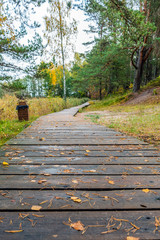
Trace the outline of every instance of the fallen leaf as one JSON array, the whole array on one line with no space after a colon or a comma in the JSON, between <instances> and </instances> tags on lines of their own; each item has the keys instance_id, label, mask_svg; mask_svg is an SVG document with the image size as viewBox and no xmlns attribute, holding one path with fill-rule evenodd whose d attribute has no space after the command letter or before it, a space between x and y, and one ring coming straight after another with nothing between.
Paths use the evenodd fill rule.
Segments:
<instances>
[{"instance_id":1,"label":"fallen leaf","mask_svg":"<svg viewBox=\"0 0 160 240\"><path fill-rule=\"evenodd\" d=\"M31 210L38 211L42 208L41 206L33 205L31 208Z\"/></svg>"},{"instance_id":2,"label":"fallen leaf","mask_svg":"<svg viewBox=\"0 0 160 240\"><path fill-rule=\"evenodd\" d=\"M80 203L81 201L81 199L77 197L71 197L71 201L72 200L75 202Z\"/></svg>"},{"instance_id":3,"label":"fallen leaf","mask_svg":"<svg viewBox=\"0 0 160 240\"><path fill-rule=\"evenodd\" d=\"M86 152L90 152L90 150L86 150Z\"/></svg>"},{"instance_id":4,"label":"fallen leaf","mask_svg":"<svg viewBox=\"0 0 160 240\"><path fill-rule=\"evenodd\" d=\"M95 170L85 170L82 172L90 172L95 173L97 171Z\"/></svg>"},{"instance_id":5,"label":"fallen leaf","mask_svg":"<svg viewBox=\"0 0 160 240\"><path fill-rule=\"evenodd\" d=\"M51 235L55 238L57 238L59 236L57 235Z\"/></svg>"},{"instance_id":6,"label":"fallen leaf","mask_svg":"<svg viewBox=\"0 0 160 240\"><path fill-rule=\"evenodd\" d=\"M72 172L68 169L67 169L62 172L66 173L64 172L69 173Z\"/></svg>"},{"instance_id":7,"label":"fallen leaf","mask_svg":"<svg viewBox=\"0 0 160 240\"><path fill-rule=\"evenodd\" d=\"M40 180L39 179L38 184L41 184L48 181L45 179L42 180Z\"/></svg>"},{"instance_id":8,"label":"fallen leaf","mask_svg":"<svg viewBox=\"0 0 160 240\"><path fill-rule=\"evenodd\" d=\"M76 180L72 180L72 183L78 184L78 181Z\"/></svg>"},{"instance_id":9,"label":"fallen leaf","mask_svg":"<svg viewBox=\"0 0 160 240\"><path fill-rule=\"evenodd\" d=\"M25 231L23 230L5 230L5 232L10 233L17 233Z\"/></svg>"},{"instance_id":10,"label":"fallen leaf","mask_svg":"<svg viewBox=\"0 0 160 240\"><path fill-rule=\"evenodd\" d=\"M151 191L148 189L142 189L143 192L148 193Z\"/></svg>"},{"instance_id":11,"label":"fallen leaf","mask_svg":"<svg viewBox=\"0 0 160 240\"><path fill-rule=\"evenodd\" d=\"M39 218L43 218L44 216L45 215L41 215L31 214L34 216Z\"/></svg>"},{"instance_id":12,"label":"fallen leaf","mask_svg":"<svg viewBox=\"0 0 160 240\"><path fill-rule=\"evenodd\" d=\"M8 166L10 165L6 162L1 163L4 165L2 166Z\"/></svg>"},{"instance_id":13,"label":"fallen leaf","mask_svg":"<svg viewBox=\"0 0 160 240\"><path fill-rule=\"evenodd\" d=\"M114 185L115 184L114 181L108 181L108 183Z\"/></svg>"},{"instance_id":14,"label":"fallen leaf","mask_svg":"<svg viewBox=\"0 0 160 240\"><path fill-rule=\"evenodd\" d=\"M78 231L84 231L84 225L79 221L75 223L71 223L70 226L71 227Z\"/></svg>"},{"instance_id":15,"label":"fallen leaf","mask_svg":"<svg viewBox=\"0 0 160 240\"><path fill-rule=\"evenodd\" d=\"M141 238L131 237L133 236L129 236L125 239L128 240L139 240Z\"/></svg>"}]
</instances>

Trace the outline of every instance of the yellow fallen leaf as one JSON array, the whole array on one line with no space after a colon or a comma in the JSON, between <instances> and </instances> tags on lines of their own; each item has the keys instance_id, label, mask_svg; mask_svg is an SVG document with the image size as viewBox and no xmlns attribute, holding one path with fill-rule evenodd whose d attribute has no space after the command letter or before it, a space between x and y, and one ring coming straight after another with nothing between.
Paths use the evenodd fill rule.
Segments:
<instances>
[{"instance_id":1,"label":"yellow fallen leaf","mask_svg":"<svg viewBox=\"0 0 160 240\"><path fill-rule=\"evenodd\" d=\"M72 183L78 184L78 181L76 180L72 180Z\"/></svg>"},{"instance_id":2,"label":"yellow fallen leaf","mask_svg":"<svg viewBox=\"0 0 160 240\"><path fill-rule=\"evenodd\" d=\"M71 227L78 231L84 231L84 225L79 221L75 223L71 223L70 226Z\"/></svg>"},{"instance_id":3,"label":"yellow fallen leaf","mask_svg":"<svg viewBox=\"0 0 160 240\"><path fill-rule=\"evenodd\" d=\"M80 203L81 201L81 199L77 197L71 197L71 201L72 200L75 202Z\"/></svg>"},{"instance_id":4,"label":"yellow fallen leaf","mask_svg":"<svg viewBox=\"0 0 160 240\"><path fill-rule=\"evenodd\" d=\"M5 230L5 232L10 233L17 233L25 231L23 230Z\"/></svg>"},{"instance_id":5,"label":"yellow fallen leaf","mask_svg":"<svg viewBox=\"0 0 160 240\"><path fill-rule=\"evenodd\" d=\"M42 208L41 206L33 205L31 208L31 210L38 211Z\"/></svg>"},{"instance_id":6,"label":"yellow fallen leaf","mask_svg":"<svg viewBox=\"0 0 160 240\"><path fill-rule=\"evenodd\" d=\"M142 189L143 192L148 193L151 191L148 189Z\"/></svg>"},{"instance_id":7,"label":"yellow fallen leaf","mask_svg":"<svg viewBox=\"0 0 160 240\"><path fill-rule=\"evenodd\" d=\"M125 239L128 240L139 240L141 238L131 237L133 236L129 236Z\"/></svg>"},{"instance_id":8,"label":"yellow fallen leaf","mask_svg":"<svg viewBox=\"0 0 160 240\"><path fill-rule=\"evenodd\" d=\"M31 214L34 216L39 218L43 218L44 216L45 215L41 215Z\"/></svg>"},{"instance_id":9,"label":"yellow fallen leaf","mask_svg":"<svg viewBox=\"0 0 160 240\"><path fill-rule=\"evenodd\" d=\"M112 180L108 181L108 183L114 185L115 184L114 181L110 181Z\"/></svg>"},{"instance_id":10,"label":"yellow fallen leaf","mask_svg":"<svg viewBox=\"0 0 160 240\"><path fill-rule=\"evenodd\" d=\"M86 152L90 152L90 150L86 150Z\"/></svg>"},{"instance_id":11,"label":"yellow fallen leaf","mask_svg":"<svg viewBox=\"0 0 160 240\"><path fill-rule=\"evenodd\" d=\"M4 165L2 166L8 166L10 165L6 162L1 163Z\"/></svg>"},{"instance_id":12,"label":"yellow fallen leaf","mask_svg":"<svg viewBox=\"0 0 160 240\"><path fill-rule=\"evenodd\" d=\"M97 171L95 170L85 170L82 172L88 172L95 173Z\"/></svg>"}]
</instances>

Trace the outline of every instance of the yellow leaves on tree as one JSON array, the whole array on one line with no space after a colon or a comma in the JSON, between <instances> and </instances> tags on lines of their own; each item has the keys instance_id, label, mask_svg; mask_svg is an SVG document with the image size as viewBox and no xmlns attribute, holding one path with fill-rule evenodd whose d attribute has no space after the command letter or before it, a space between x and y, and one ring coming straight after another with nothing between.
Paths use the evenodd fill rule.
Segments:
<instances>
[{"instance_id":1,"label":"yellow leaves on tree","mask_svg":"<svg viewBox=\"0 0 160 240\"><path fill-rule=\"evenodd\" d=\"M52 64L48 69L44 69L43 68L42 73L45 72L49 75L51 82L53 85L54 87L57 83L61 85L62 85L63 79L63 67L61 65L56 67L55 67L53 63Z\"/></svg>"},{"instance_id":2,"label":"yellow leaves on tree","mask_svg":"<svg viewBox=\"0 0 160 240\"><path fill-rule=\"evenodd\" d=\"M53 85L56 85L57 80L56 75L56 71L54 67L51 69L47 69L47 73L49 74L51 81Z\"/></svg>"}]
</instances>

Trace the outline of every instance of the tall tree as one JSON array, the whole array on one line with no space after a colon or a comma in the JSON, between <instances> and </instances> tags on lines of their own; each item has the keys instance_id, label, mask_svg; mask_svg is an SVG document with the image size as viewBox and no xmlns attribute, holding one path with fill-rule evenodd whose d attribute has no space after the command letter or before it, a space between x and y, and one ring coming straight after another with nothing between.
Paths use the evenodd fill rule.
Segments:
<instances>
[{"instance_id":1,"label":"tall tree","mask_svg":"<svg viewBox=\"0 0 160 240\"><path fill-rule=\"evenodd\" d=\"M86 0L86 6L88 6L96 3L100 5L99 11L106 13L106 16L108 27L107 33L110 38L115 40L115 44L120 43L122 49L126 49L130 50L131 58L132 63L135 68L136 72L135 76L134 83L133 91L138 91L140 87L142 79L142 75L144 66L144 64L150 55L153 48L153 44L150 44L150 39L154 36L155 32L155 27L154 22L150 21L150 6L151 8L150 0L140 0L139 4L136 4L134 0L126 0L122 1L118 0L102 0L104 1L96 0Z\"/></svg>"},{"instance_id":2,"label":"tall tree","mask_svg":"<svg viewBox=\"0 0 160 240\"><path fill-rule=\"evenodd\" d=\"M38 6L45 1L43 0L36 1L34 0L23 1L11 0L2 0L0 4L0 75L1 73L0 80L6 79L5 80L9 79L11 74L13 76L15 71L25 71L25 65L23 61L31 60L31 58L41 54L42 48L41 39L37 33L30 42L26 45L20 44L20 40L27 34L27 30L30 28L34 29L39 26L36 22L31 21L30 16L34 9L34 6ZM22 61L21 67L19 63L20 59Z\"/></svg>"},{"instance_id":3,"label":"tall tree","mask_svg":"<svg viewBox=\"0 0 160 240\"><path fill-rule=\"evenodd\" d=\"M50 54L60 61L60 63L63 67L63 83L64 93L63 97L66 102L66 85L65 66L65 62L67 55L68 55L71 48L71 39L76 32L77 28L76 27L76 22L74 19L70 20L71 8L71 1L54 0L50 0L49 3L48 14L45 18L46 28L45 37L46 37L48 41L48 45L51 47Z\"/></svg>"}]
</instances>

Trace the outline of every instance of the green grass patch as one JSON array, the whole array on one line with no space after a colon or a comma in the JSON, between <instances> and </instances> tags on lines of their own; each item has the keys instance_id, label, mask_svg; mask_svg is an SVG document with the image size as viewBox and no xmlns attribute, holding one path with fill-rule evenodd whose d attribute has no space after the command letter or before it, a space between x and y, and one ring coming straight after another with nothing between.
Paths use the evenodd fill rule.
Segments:
<instances>
[{"instance_id":1,"label":"green grass patch","mask_svg":"<svg viewBox=\"0 0 160 240\"><path fill-rule=\"evenodd\" d=\"M21 122L17 120L11 120L13 121L5 120L1 120L0 123L0 146L4 144L7 141L15 136L27 127L35 120L37 119L35 118L33 118L29 121L23 121Z\"/></svg>"},{"instance_id":2,"label":"green grass patch","mask_svg":"<svg viewBox=\"0 0 160 240\"><path fill-rule=\"evenodd\" d=\"M160 76L155 79L151 81L146 85L143 87L141 88L144 89L155 87L159 87L160 85Z\"/></svg>"},{"instance_id":3,"label":"green grass patch","mask_svg":"<svg viewBox=\"0 0 160 240\"><path fill-rule=\"evenodd\" d=\"M126 102L129 99L131 91L129 91L123 94L114 94L109 96L105 99L97 101L91 101L91 105L89 107L88 106L86 111L91 111L104 110L110 106L112 106L122 103Z\"/></svg>"},{"instance_id":4,"label":"green grass patch","mask_svg":"<svg viewBox=\"0 0 160 240\"><path fill-rule=\"evenodd\" d=\"M97 123L100 118L101 117L97 114L88 114L90 115L86 115L87 120L89 118L92 122Z\"/></svg>"}]
</instances>

